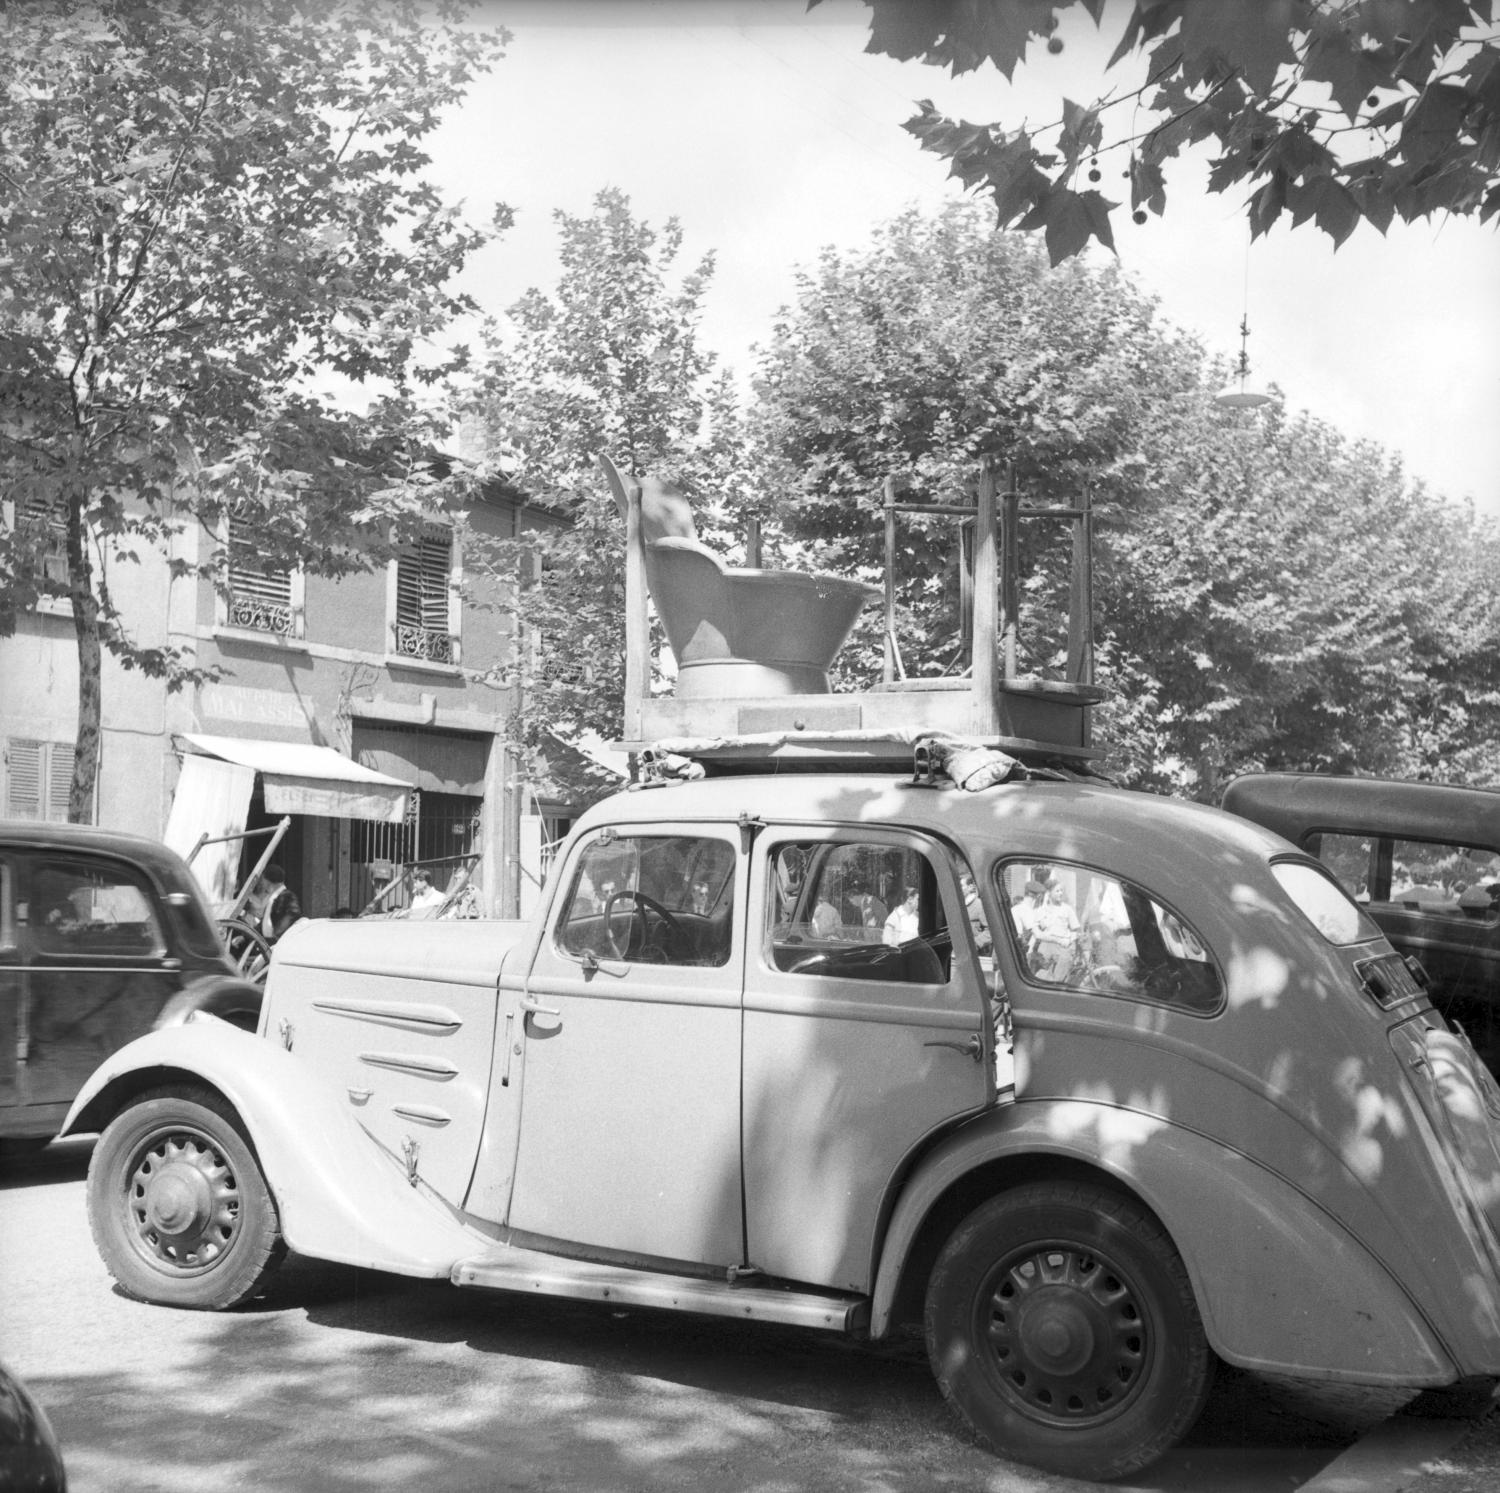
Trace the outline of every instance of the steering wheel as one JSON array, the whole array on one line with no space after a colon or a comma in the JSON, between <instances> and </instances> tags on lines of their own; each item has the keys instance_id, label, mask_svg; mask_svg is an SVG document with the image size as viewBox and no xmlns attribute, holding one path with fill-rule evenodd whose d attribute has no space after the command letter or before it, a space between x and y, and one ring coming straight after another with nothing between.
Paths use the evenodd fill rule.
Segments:
<instances>
[{"instance_id":1,"label":"steering wheel","mask_svg":"<svg viewBox=\"0 0 1500 1493\"><path fill-rule=\"evenodd\" d=\"M639 917L641 928L640 944L644 947L649 930L647 912L655 914L669 931L679 947L687 947L688 936L673 914L653 898L636 890L626 889L612 894L605 905L603 914L605 932L610 942L612 952L617 959L625 960L631 941L628 934L623 948L613 932L613 916L617 902L628 900L633 904L632 923Z\"/></svg>"}]
</instances>

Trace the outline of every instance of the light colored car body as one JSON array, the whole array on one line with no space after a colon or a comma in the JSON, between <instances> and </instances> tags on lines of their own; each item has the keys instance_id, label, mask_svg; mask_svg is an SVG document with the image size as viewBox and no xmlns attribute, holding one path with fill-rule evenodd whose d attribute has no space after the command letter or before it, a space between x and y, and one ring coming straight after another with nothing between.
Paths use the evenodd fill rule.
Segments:
<instances>
[{"instance_id":1,"label":"light colored car body","mask_svg":"<svg viewBox=\"0 0 1500 1493\"><path fill-rule=\"evenodd\" d=\"M98 1130L144 1089L190 1081L224 1095L252 1141L291 1249L416 1276L788 1320L881 1337L914 1313L942 1242L978 1203L1038 1179L1082 1180L1133 1200L1159 1222L1185 1266L1210 1345L1228 1362L1359 1382L1436 1386L1500 1372L1500 1095L1461 1038L1451 1035L1387 944L1312 861L1260 827L1214 810L1074 781L1017 781L972 794L877 774L717 777L616 795L576 827L533 924L304 923L277 946L258 1039L209 1021L145 1038L105 1062L78 1098L68 1128ZM1011 895L1036 866L1074 888L1119 889L1154 914L1196 992L1185 1003L1101 978L1046 980L1030 966ZM921 867L924 924L941 924L937 964L892 966L898 952L850 925L821 945L804 933L812 876L848 850L865 866ZM610 855L644 868L658 848L692 847L705 911L677 910L692 963L616 957L596 941L639 917L642 948L653 917L627 889L586 925L576 908ZM1329 941L1287 884L1330 896L1353 941ZM786 896L785 868L801 868L801 888ZM964 910L971 877L983 910Z\"/></svg>"}]
</instances>

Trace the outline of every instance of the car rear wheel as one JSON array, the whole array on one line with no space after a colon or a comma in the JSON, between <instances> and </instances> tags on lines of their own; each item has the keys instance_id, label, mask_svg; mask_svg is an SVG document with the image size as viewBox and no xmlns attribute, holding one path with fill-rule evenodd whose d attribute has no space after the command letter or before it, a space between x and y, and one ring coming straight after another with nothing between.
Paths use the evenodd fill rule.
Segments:
<instances>
[{"instance_id":1,"label":"car rear wheel","mask_svg":"<svg viewBox=\"0 0 1500 1493\"><path fill-rule=\"evenodd\" d=\"M152 1090L128 1107L106 1128L93 1153L88 1175L88 1211L93 1238L112 1276L126 1293L137 1299L186 1308L219 1310L251 1298L285 1255L274 1201L233 1107L210 1089Z\"/></svg>"},{"instance_id":2,"label":"car rear wheel","mask_svg":"<svg viewBox=\"0 0 1500 1493\"><path fill-rule=\"evenodd\" d=\"M961 1418L999 1453L1080 1479L1111 1479L1137 1471L1160 1457L1192 1427L1208 1395L1214 1364L1183 1262L1154 1218L1122 1195L1084 1184L1040 1183L1018 1187L981 1205L958 1227L941 1252L928 1285L925 1326L929 1356L941 1390Z\"/></svg>"}]
</instances>

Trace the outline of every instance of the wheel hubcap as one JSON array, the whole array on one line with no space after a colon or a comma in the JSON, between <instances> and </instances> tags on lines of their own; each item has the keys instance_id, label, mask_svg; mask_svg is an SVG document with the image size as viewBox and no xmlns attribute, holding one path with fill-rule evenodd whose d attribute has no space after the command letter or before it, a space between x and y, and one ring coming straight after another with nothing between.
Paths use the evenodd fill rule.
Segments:
<instances>
[{"instance_id":1,"label":"wheel hubcap","mask_svg":"<svg viewBox=\"0 0 1500 1493\"><path fill-rule=\"evenodd\" d=\"M1072 1425L1115 1416L1139 1390L1152 1345L1133 1284L1102 1256L1074 1245L1030 1246L1001 1262L980 1295L981 1326L1003 1394L1030 1417L1053 1424Z\"/></svg>"},{"instance_id":2,"label":"wheel hubcap","mask_svg":"<svg viewBox=\"0 0 1500 1493\"><path fill-rule=\"evenodd\" d=\"M180 1271L197 1271L212 1265L231 1246L239 1223L240 1198L236 1180L226 1159L207 1138L187 1132L173 1132L152 1138L138 1154L128 1182L127 1204L137 1249L156 1264Z\"/></svg>"}]
</instances>

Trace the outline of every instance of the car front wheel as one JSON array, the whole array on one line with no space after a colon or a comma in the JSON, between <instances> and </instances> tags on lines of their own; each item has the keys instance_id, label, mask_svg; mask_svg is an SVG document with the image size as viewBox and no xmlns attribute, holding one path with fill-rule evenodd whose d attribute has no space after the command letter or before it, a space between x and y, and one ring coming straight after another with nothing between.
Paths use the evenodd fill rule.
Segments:
<instances>
[{"instance_id":1,"label":"car front wheel","mask_svg":"<svg viewBox=\"0 0 1500 1493\"><path fill-rule=\"evenodd\" d=\"M1015 1188L982 1204L956 1229L941 1252L928 1284L925 1323L931 1365L944 1395L963 1420L999 1453L1074 1478L1104 1480L1135 1472L1159 1458L1193 1426L1208 1395L1214 1364L1185 1268L1167 1235L1150 1215L1122 1195L1084 1184L1036 1183Z\"/></svg>"},{"instance_id":2,"label":"car front wheel","mask_svg":"<svg viewBox=\"0 0 1500 1493\"><path fill-rule=\"evenodd\" d=\"M209 1089L149 1091L116 1117L105 1130L94 1151L88 1173L88 1211L93 1238L112 1276L127 1294L141 1300L186 1308L220 1310L253 1297L284 1255L275 1204L248 1139L230 1104Z\"/></svg>"}]
</instances>

